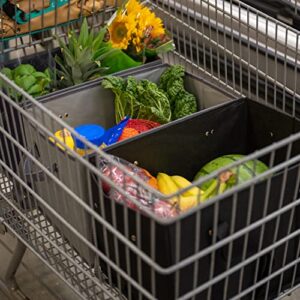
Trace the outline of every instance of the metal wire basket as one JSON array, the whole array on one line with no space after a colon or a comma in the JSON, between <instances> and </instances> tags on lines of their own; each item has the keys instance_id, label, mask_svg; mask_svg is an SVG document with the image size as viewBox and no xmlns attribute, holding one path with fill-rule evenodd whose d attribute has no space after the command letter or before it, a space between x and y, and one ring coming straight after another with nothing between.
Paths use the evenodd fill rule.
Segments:
<instances>
[{"instance_id":1,"label":"metal wire basket","mask_svg":"<svg viewBox=\"0 0 300 300\"><path fill-rule=\"evenodd\" d=\"M300 36L298 32L238 1L148 1L174 37L177 50L162 57L169 64L180 63L191 73L206 78L239 97L246 96L250 99L233 101L234 107L244 108L259 105L276 117L264 120L279 131L268 131L270 139L264 139L260 147L246 151L248 155L235 163L194 182L190 189L213 179L221 186L221 173L235 168L239 171L245 164L257 159L265 162L269 168L266 172L228 190L203 203L198 195L199 206L172 218L161 218L155 212L155 202L181 198L182 190L170 196L163 195L129 172L127 168L112 158L108 153L120 154L132 141L121 144L119 150L102 151L78 135L71 126L43 104L32 98L0 73L0 78L6 84L1 89L1 167L2 181L0 193L4 205L1 216L6 227L31 249L84 299L111 299L125 297L132 299L235 299L266 299L282 296L297 287L299 277L299 221L297 216L299 201L299 127L299 44ZM136 210L108 198L101 187L104 182L125 201L140 207L140 202L128 192L126 182L116 185L111 177L102 172L99 167L104 160L110 171L116 170L134 185L138 194L146 198L149 206ZM64 127L85 144L88 152L92 151L93 155L81 156L54 136L55 131ZM35 41L29 36L28 42L20 37L11 40L4 53L11 55L23 48L24 54L45 42L44 38ZM230 107L226 103L199 114L211 117ZM12 99L4 92L8 87L18 93L18 102ZM202 135L207 138L218 136L209 127ZM21 255L12 262L9 275L13 275ZM254 111L253 125L265 116ZM169 126L185 126L186 119ZM104 21L107 10L97 15ZM148 134L157 137L160 129ZM60 210L64 206L69 212L69 216ZM74 221L83 224L80 231ZM115 6L110 6L108 13L114 12ZM53 138L60 148L48 139ZM62 28L56 24L54 31ZM175 142L180 149L180 139ZM165 126L161 130L172 130ZM228 215L224 222L224 212Z\"/></svg>"}]
</instances>

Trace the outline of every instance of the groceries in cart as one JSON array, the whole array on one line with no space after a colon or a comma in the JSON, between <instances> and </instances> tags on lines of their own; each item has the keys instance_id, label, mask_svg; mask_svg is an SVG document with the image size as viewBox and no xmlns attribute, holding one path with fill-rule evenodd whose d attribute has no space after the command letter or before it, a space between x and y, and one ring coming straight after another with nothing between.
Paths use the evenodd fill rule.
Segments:
<instances>
[{"instance_id":1,"label":"groceries in cart","mask_svg":"<svg viewBox=\"0 0 300 300\"><path fill-rule=\"evenodd\" d=\"M181 213L189 210L239 184L243 183L268 170L268 167L262 162L258 160L251 160L244 163L239 166L225 170L213 178L197 186L182 176L178 175L169 175L165 173L159 172L156 178L144 169L115 156L111 156L112 162L102 158L99 164L100 169L104 176L112 181L113 185L103 180L102 185L104 191L109 198L119 203L123 203L132 209L137 210L151 210L157 215L161 217L168 218L173 217ZM201 178L244 158L244 155L234 154L219 157L209 162L201 168L194 178L194 183ZM130 176L137 177L162 194L172 198L161 199L149 189L145 188ZM129 175L116 165L115 162L121 164L129 173ZM117 186L125 191L125 195L113 187ZM184 192L180 193L181 189Z\"/></svg>"},{"instance_id":2,"label":"groceries in cart","mask_svg":"<svg viewBox=\"0 0 300 300\"><path fill-rule=\"evenodd\" d=\"M131 176L135 176L150 186L154 189L158 189L156 178L151 175L148 171L117 157L111 156L113 163L105 159L100 159L99 167L105 178L109 178L116 185L123 188L125 192L125 195L117 190L114 186L109 185L104 179L101 183L105 194L112 200L126 205L132 209L142 211L149 209L153 211L157 215L163 218L169 218L177 215L177 211L175 206L156 197L133 179ZM122 165L127 170L128 174L115 165L116 162Z\"/></svg>"},{"instance_id":3,"label":"groceries in cart","mask_svg":"<svg viewBox=\"0 0 300 300\"><path fill-rule=\"evenodd\" d=\"M106 131L103 137L101 148L103 148L107 146L109 146L117 142L127 140L125 139L131 138L145 132L157 127L159 127L161 124L147 120L141 119L130 119L129 117L125 117L123 120L116 125Z\"/></svg>"},{"instance_id":4,"label":"groceries in cart","mask_svg":"<svg viewBox=\"0 0 300 300\"><path fill-rule=\"evenodd\" d=\"M89 26L87 19L84 19L79 32L71 29L68 33L68 39L53 35L60 45L51 64L55 64L55 67L51 68L51 77L48 69L43 69L37 57L36 66L25 63L22 68L38 69L41 73L47 73L47 85L41 88L40 85L31 90L19 80L15 80L14 76L8 77L27 92L34 97L39 97L51 92L87 82L100 77L138 66L157 59L160 54L165 53L174 49L173 41L169 34L165 29L161 19L157 17L150 9L135 0L129 0L122 6L106 25L96 30L93 26ZM14 72L14 66L9 68L8 66L1 70L3 74L8 75ZM16 61L17 66L20 61Z\"/></svg>"},{"instance_id":5,"label":"groceries in cart","mask_svg":"<svg viewBox=\"0 0 300 300\"><path fill-rule=\"evenodd\" d=\"M118 141L122 141L131 138L149 130L159 127L161 124L149 120L139 119L128 119L128 120L118 140ZM107 143L107 145L111 145L111 143Z\"/></svg>"},{"instance_id":6,"label":"groceries in cart","mask_svg":"<svg viewBox=\"0 0 300 300\"><path fill-rule=\"evenodd\" d=\"M114 126L106 130L102 126L95 124L89 124L79 125L73 129L83 138L97 147L104 148L113 144L117 142L122 141L157 127L161 124L152 121L140 119L130 119L129 117L125 117L121 122ZM70 149L74 150L79 154L83 156L90 154L94 151L88 148L83 141L76 136L77 135L72 135L70 131L65 128L62 130L57 131L54 135L60 142L56 142L51 136L49 140L57 145L60 149L65 150L63 144L67 145Z\"/></svg>"},{"instance_id":7,"label":"groceries in cart","mask_svg":"<svg viewBox=\"0 0 300 300\"><path fill-rule=\"evenodd\" d=\"M65 128L54 133L55 138L49 137L49 140L62 150L65 151L65 145L72 150L83 156L89 154L93 152L93 150L88 148L84 142L76 135L74 135L68 130ZM103 127L96 124L86 124L75 127L74 129L79 136L96 146L99 147L101 146L105 133L105 129ZM57 139L58 141L54 140Z\"/></svg>"},{"instance_id":8,"label":"groceries in cart","mask_svg":"<svg viewBox=\"0 0 300 300\"><path fill-rule=\"evenodd\" d=\"M238 167L226 170L219 175L219 181L216 179L212 179L202 184L200 188L204 191L203 198L204 200L215 196L222 193L235 185L240 184L252 179L258 175L263 173L268 170L268 167L262 162L258 160L251 160L242 164ZM201 168L194 178L195 181L214 172L231 164L239 161L245 157L244 155L236 154L226 155L214 159Z\"/></svg>"},{"instance_id":9,"label":"groceries in cart","mask_svg":"<svg viewBox=\"0 0 300 300\"><path fill-rule=\"evenodd\" d=\"M90 127L86 127L86 131L83 133L79 129L79 134L98 147L102 148L135 136L169 122L189 115L197 111L197 101L194 95L186 91L184 84L184 80L185 72L183 67L179 65L175 65L166 69L161 76L158 84L145 79L139 81L134 77L130 76L126 79L114 76L108 76L103 79L102 86L107 89L111 89L115 95L114 103L115 107L115 117L116 125L102 132L101 141L95 143L89 139L89 133ZM81 155L85 155L94 152L90 149L88 150L83 148L79 142L79 146L75 144L71 149L75 149ZM78 131L78 127L74 129Z\"/></svg>"},{"instance_id":10,"label":"groceries in cart","mask_svg":"<svg viewBox=\"0 0 300 300\"><path fill-rule=\"evenodd\" d=\"M197 111L197 101L194 95L186 91L184 84L184 78L185 74L184 67L177 65L173 65L165 70L161 76L158 84L152 82L146 79L138 81L135 77L130 76L126 79L114 76L107 76L102 82L102 87L113 90L115 97L115 116L116 122L120 122L125 116L129 116L133 118L140 118L157 122L163 124L189 115Z\"/></svg>"}]
</instances>

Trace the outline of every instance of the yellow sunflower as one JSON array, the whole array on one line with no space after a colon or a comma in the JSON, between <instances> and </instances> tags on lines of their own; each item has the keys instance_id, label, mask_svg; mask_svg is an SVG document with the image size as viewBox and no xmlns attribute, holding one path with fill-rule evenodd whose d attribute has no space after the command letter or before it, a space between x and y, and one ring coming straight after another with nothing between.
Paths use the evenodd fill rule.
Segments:
<instances>
[{"instance_id":1,"label":"yellow sunflower","mask_svg":"<svg viewBox=\"0 0 300 300\"><path fill-rule=\"evenodd\" d=\"M128 15L129 14L133 13L137 14L143 7L139 2L140 1L134 0L130 0L126 3L125 7Z\"/></svg>"},{"instance_id":2,"label":"yellow sunflower","mask_svg":"<svg viewBox=\"0 0 300 300\"><path fill-rule=\"evenodd\" d=\"M135 36L132 41L133 44L137 53L139 53L142 49L142 45L143 47L141 39L139 36Z\"/></svg>"},{"instance_id":3,"label":"yellow sunflower","mask_svg":"<svg viewBox=\"0 0 300 300\"><path fill-rule=\"evenodd\" d=\"M128 47L130 45L134 47L137 53L141 52L145 46L145 43L152 39L160 36L166 33L165 31L162 20L155 15L149 8L143 5L137 0L128 0L125 5L125 9L119 11L117 15L109 27L110 39L113 47L126 50Z\"/></svg>"},{"instance_id":4,"label":"yellow sunflower","mask_svg":"<svg viewBox=\"0 0 300 300\"><path fill-rule=\"evenodd\" d=\"M126 15L119 13L108 28L110 36L110 40L114 48L125 49L127 49L129 44L130 44L131 39L136 27L136 24L134 20Z\"/></svg>"},{"instance_id":5,"label":"yellow sunflower","mask_svg":"<svg viewBox=\"0 0 300 300\"><path fill-rule=\"evenodd\" d=\"M162 20L159 18L155 16L155 14L154 13L152 17L149 21L149 24L152 29L151 32L151 36L154 38L162 35L165 34L165 31Z\"/></svg>"},{"instance_id":6,"label":"yellow sunflower","mask_svg":"<svg viewBox=\"0 0 300 300\"><path fill-rule=\"evenodd\" d=\"M139 21L139 26L140 30L143 30L145 35L148 37L150 34L152 37L156 37L161 35L165 33L165 32L162 20L156 16L153 12L151 12L149 8L145 7L146 8L143 8L140 14Z\"/></svg>"}]
</instances>

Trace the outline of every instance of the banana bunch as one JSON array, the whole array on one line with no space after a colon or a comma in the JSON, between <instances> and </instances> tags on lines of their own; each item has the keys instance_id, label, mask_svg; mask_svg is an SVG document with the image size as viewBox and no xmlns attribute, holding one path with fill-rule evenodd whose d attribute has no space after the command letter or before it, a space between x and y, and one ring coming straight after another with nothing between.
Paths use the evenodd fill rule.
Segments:
<instances>
[{"instance_id":1,"label":"banana bunch","mask_svg":"<svg viewBox=\"0 0 300 300\"><path fill-rule=\"evenodd\" d=\"M190 186L192 184L188 180L181 176L170 176L164 173L158 173L157 178L157 182L159 191L165 195L169 195L177 192L182 189ZM179 196L170 199L169 202L174 205L178 205L178 206L181 211L185 211L198 205L202 201L202 197L203 191L197 187L192 187L184 192Z\"/></svg>"}]
</instances>

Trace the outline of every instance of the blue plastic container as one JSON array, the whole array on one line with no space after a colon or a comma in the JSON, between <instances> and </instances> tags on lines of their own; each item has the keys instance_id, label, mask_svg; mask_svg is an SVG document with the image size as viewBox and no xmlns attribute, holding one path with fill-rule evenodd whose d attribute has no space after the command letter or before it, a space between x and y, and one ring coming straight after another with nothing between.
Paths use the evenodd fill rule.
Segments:
<instances>
[{"instance_id":1,"label":"blue plastic container","mask_svg":"<svg viewBox=\"0 0 300 300\"><path fill-rule=\"evenodd\" d=\"M88 141L99 147L102 143L103 137L105 132L104 128L98 125L92 124L84 124L86 125L82 125L75 127L76 132L78 132L81 136L85 137ZM85 149L85 144L76 137L74 135L74 140L77 148L81 149Z\"/></svg>"}]
</instances>

